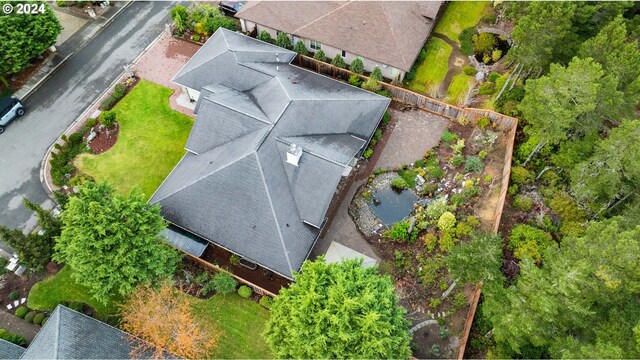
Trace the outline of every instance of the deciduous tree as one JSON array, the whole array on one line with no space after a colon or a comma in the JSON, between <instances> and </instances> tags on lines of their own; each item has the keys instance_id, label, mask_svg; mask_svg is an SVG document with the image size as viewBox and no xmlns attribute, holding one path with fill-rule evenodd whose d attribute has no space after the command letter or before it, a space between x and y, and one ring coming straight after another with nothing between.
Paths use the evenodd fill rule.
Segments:
<instances>
[{"instance_id":1,"label":"deciduous tree","mask_svg":"<svg viewBox=\"0 0 640 360\"><path fill-rule=\"evenodd\" d=\"M376 268L362 268L362 260L346 260L341 263L326 264L323 257L313 262L308 261L304 263L300 274L294 274L296 282L288 288L281 290L271 309L271 316L265 332L265 338L276 356L282 358L408 358L411 353L409 346L411 337L408 331L409 322L405 317L405 310L397 304L399 298L395 295L393 284L388 276L378 275Z\"/></svg>"},{"instance_id":2,"label":"deciduous tree","mask_svg":"<svg viewBox=\"0 0 640 360\"><path fill-rule=\"evenodd\" d=\"M91 289L94 298L105 303L114 292L124 296L134 290L137 285L170 277L174 272L180 258L175 250L171 248L160 239L160 232L167 226L160 214L160 206L147 204L142 193L137 189L127 196L118 194L106 183L87 183L80 187L78 195L71 198L62 214L63 227L62 232L55 246L55 260L68 264L74 271L75 280Z\"/></svg>"}]
</instances>

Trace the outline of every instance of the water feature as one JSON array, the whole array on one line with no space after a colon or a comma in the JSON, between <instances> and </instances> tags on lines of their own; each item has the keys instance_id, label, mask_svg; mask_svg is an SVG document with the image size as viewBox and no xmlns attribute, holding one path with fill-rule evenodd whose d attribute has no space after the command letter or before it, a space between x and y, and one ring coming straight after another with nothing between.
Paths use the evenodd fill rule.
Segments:
<instances>
[{"instance_id":1,"label":"water feature","mask_svg":"<svg viewBox=\"0 0 640 360\"><path fill-rule=\"evenodd\" d=\"M397 192L389 188L377 191L368 202L371 209L377 218L384 224L389 227L394 223L402 220L408 216L413 209L413 204L418 198L412 190L405 190L401 192Z\"/></svg>"}]
</instances>

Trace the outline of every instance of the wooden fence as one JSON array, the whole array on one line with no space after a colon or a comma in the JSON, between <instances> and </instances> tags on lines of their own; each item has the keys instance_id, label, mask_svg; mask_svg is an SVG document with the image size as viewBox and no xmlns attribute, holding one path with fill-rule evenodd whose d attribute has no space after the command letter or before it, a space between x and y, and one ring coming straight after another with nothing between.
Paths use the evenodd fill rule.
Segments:
<instances>
[{"instance_id":1,"label":"wooden fence","mask_svg":"<svg viewBox=\"0 0 640 360\"><path fill-rule=\"evenodd\" d=\"M448 104L415 92L381 81L382 89L390 93L393 100L415 106L421 109L441 116L454 121L464 116L470 120L476 121L484 117L489 118L496 127L507 134L507 145L506 145L499 200L494 213L494 221L492 225L492 232L497 234L500 223L508 188L514 145L518 122L516 118L510 117L490 110L473 108L463 108ZM363 81L368 80L367 76L354 73L346 69L340 68L304 55L298 54L295 60L297 65L314 71L321 74L347 81L352 76L356 76ZM481 294L482 283L477 283L471 299L471 305L468 312L464 327L463 336L461 340L457 359L463 359L475 314Z\"/></svg>"}]
</instances>

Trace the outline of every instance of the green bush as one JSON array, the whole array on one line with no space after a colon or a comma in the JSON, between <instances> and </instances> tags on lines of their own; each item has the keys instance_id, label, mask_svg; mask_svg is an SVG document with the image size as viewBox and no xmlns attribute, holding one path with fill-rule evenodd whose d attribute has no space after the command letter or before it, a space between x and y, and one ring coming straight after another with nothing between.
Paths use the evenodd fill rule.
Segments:
<instances>
[{"instance_id":1,"label":"green bush","mask_svg":"<svg viewBox=\"0 0 640 360\"><path fill-rule=\"evenodd\" d=\"M286 49L291 49L292 47L291 41L287 34L283 32L279 32L277 35L276 41L276 45Z\"/></svg>"},{"instance_id":2,"label":"green bush","mask_svg":"<svg viewBox=\"0 0 640 360\"><path fill-rule=\"evenodd\" d=\"M483 150L481 150L478 154L478 156L479 158L484 160L487 156L488 155L487 151Z\"/></svg>"},{"instance_id":3,"label":"green bush","mask_svg":"<svg viewBox=\"0 0 640 360\"><path fill-rule=\"evenodd\" d=\"M409 221L401 221L393 224L391 228L384 233L385 237L398 242L402 243L408 241L411 243L415 242L417 235L417 231L412 231L411 235L409 235L408 231L410 227Z\"/></svg>"},{"instance_id":4,"label":"green bush","mask_svg":"<svg viewBox=\"0 0 640 360\"><path fill-rule=\"evenodd\" d=\"M450 160L450 164L455 167L457 167L463 164L464 162L464 156L460 155L453 155Z\"/></svg>"},{"instance_id":5,"label":"green bush","mask_svg":"<svg viewBox=\"0 0 640 360\"><path fill-rule=\"evenodd\" d=\"M465 140L463 139L458 139L456 143L451 145L450 148L453 150L454 154L460 155L462 152L465 146Z\"/></svg>"},{"instance_id":6,"label":"green bush","mask_svg":"<svg viewBox=\"0 0 640 360\"><path fill-rule=\"evenodd\" d=\"M378 80L374 77L370 77L370 78L365 81L365 82L361 84L361 87L366 90L376 93L382 89L382 85L381 85L379 80Z\"/></svg>"},{"instance_id":7,"label":"green bush","mask_svg":"<svg viewBox=\"0 0 640 360\"><path fill-rule=\"evenodd\" d=\"M367 148L363 153L363 157L366 159L369 159L373 154L373 150L371 148Z\"/></svg>"},{"instance_id":8,"label":"green bush","mask_svg":"<svg viewBox=\"0 0 640 360\"><path fill-rule=\"evenodd\" d=\"M404 78L404 80L408 82L414 80L416 77L417 73L417 69L415 65L409 70L411 71L407 72Z\"/></svg>"},{"instance_id":9,"label":"green bush","mask_svg":"<svg viewBox=\"0 0 640 360\"><path fill-rule=\"evenodd\" d=\"M259 303L262 306L267 309L269 309L272 307L274 300L272 297L265 295L260 298Z\"/></svg>"},{"instance_id":10,"label":"green bush","mask_svg":"<svg viewBox=\"0 0 640 360\"><path fill-rule=\"evenodd\" d=\"M26 347L27 343L26 339L22 336L8 331L3 329L0 329L0 339L2 339L17 345L24 347Z\"/></svg>"},{"instance_id":11,"label":"green bush","mask_svg":"<svg viewBox=\"0 0 640 360\"><path fill-rule=\"evenodd\" d=\"M534 179L534 175L528 170L522 167L517 166L511 168L510 179L511 184L520 185L528 184L532 183Z\"/></svg>"},{"instance_id":12,"label":"green bush","mask_svg":"<svg viewBox=\"0 0 640 360\"><path fill-rule=\"evenodd\" d=\"M370 78L373 78L379 81L381 81L383 77L380 68L377 66L376 65L370 75Z\"/></svg>"},{"instance_id":13,"label":"green bush","mask_svg":"<svg viewBox=\"0 0 640 360\"><path fill-rule=\"evenodd\" d=\"M529 196L519 194L514 197L512 204L515 209L526 212L532 211L531 210L533 206L533 200L534 199Z\"/></svg>"},{"instance_id":14,"label":"green bush","mask_svg":"<svg viewBox=\"0 0 640 360\"><path fill-rule=\"evenodd\" d=\"M482 17L480 21L489 24L495 24L497 20L497 16L493 13L490 13L483 16Z\"/></svg>"},{"instance_id":15,"label":"green bush","mask_svg":"<svg viewBox=\"0 0 640 360\"><path fill-rule=\"evenodd\" d=\"M218 15L210 18L204 23L204 27L205 31L209 34L213 34L220 28L224 28L233 31L237 30L237 26L234 20L228 17L222 15Z\"/></svg>"},{"instance_id":16,"label":"green bush","mask_svg":"<svg viewBox=\"0 0 640 360\"><path fill-rule=\"evenodd\" d=\"M455 226L456 222L456 219L454 214L448 211L442 214L438 220L438 221L437 225L440 230L445 231L451 229Z\"/></svg>"},{"instance_id":17,"label":"green bush","mask_svg":"<svg viewBox=\"0 0 640 360\"><path fill-rule=\"evenodd\" d=\"M499 61L502 57L502 51L498 49L494 49L491 54L491 58L493 62L495 62Z\"/></svg>"},{"instance_id":18,"label":"green bush","mask_svg":"<svg viewBox=\"0 0 640 360\"><path fill-rule=\"evenodd\" d=\"M395 190L401 191L407 188L409 186L408 185L404 178L400 177L397 177L391 181L391 188Z\"/></svg>"},{"instance_id":19,"label":"green bush","mask_svg":"<svg viewBox=\"0 0 640 360\"><path fill-rule=\"evenodd\" d=\"M322 49L318 49L314 54L313 58L319 61L325 62L326 61L326 57L324 52Z\"/></svg>"},{"instance_id":20,"label":"green bush","mask_svg":"<svg viewBox=\"0 0 640 360\"><path fill-rule=\"evenodd\" d=\"M443 231L439 240L439 249L443 252L448 252L452 250L455 246L458 241L458 240L454 235L453 231Z\"/></svg>"},{"instance_id":21,"label":"green bush","mask_svg":"<svg viewBox=\"0 0 640 360\"><path fill-rule=\"evenodd\" d=\"M441 136L441 140L448 143L454 141L458 139L458 136L455 134L447 130Z\"/></svg>"},{"instance_id":22,"label":"green bush","mask_svg":"<svg viewBox=\"0 0 640 360\"><path fill-rule=\"evenodd\" d=\"M100 119L100 123L106 126L106 127L110 127L114 125L116 121L116 113L113 111L106 111L101 113L99 119Z\"/></svg>"},{"instance_id":23,"label":"green bush","mask_svg":"<svg viewBox=\"0 0 640 360\"><path fill-rule=\"evenodd\" d=\"M25 320L30 323L33 323L34 318L38 313L35 311L30 311L25 315L24 320Z\"/></svg>"},{"instance_id":24,"label":"green bush","mask_svg":"<svg viewBox=\"0 0 640 360\"><path fill-rule=\"evenodd\" d=\"M465 170L464 168L465 173L475 172L479 172L478 173L482 171L484 165L482 159L476 156L468 156L466 157L465 166Z\"/></svg>"},{"instance_id":25,"label":"green bush","mask_svg":"<svg viewBox=\"0 0 640 360\"><path fill-rule=\"evenodd\" d=\"M239 287L237 291L239 295L240 296L244 298L250 298L253 293L253 290L249 287L245 285L243 285Z\"/></svg>"},{"instance_id":26,"label":"green bush","mask_svg":"<svg viewBox=\"0 0 640 360\"><path fill-rule=\"evenodd\" d=\"M34 324L37 325L42 325L42 323L45 318L45 314L41 313L38 313L38 314L34 316L33 321Z\"/></svg>"},{"instance_id":27,"label":"green bush","mask_svg":"<svg viewBox=\"0 0 640 360\"><path fill-rule=\"evenodd\" d=\"M230 274L223 272L216 273L211 281L213 282L213 288L219 293L223 294L227 294L231 293L235 290L237 286L237 282Z\"/></svg>"},{"instance_id":28,"label":"green bush","mask_svg":"<svg viewBox=\"0 0 640 360\"><path fill-rule=\"evenodd\" d=\"M350 75L349 80L348 78L348 83L354 86L359 87L360 87L362 81L361 80L357 75Z\"/></svg>"},{"instance_id":29,"label":"green bush","mask_svg":"<svg viewBox=\"0 0 640 360\"><path fill-rule=\"evenodd\" d=\"M191 36L191 39L197 42L199 42L201 40L201 36L197 34L195 34Z\"/></svg>"},{"instance_id":30,"label":"green bush","mask_svg":"<svg viewBox=\"0 0 640 360\"><path fill-rule=\"evenodd\" d=\"M339 54L337 54L333 59L331 63L334 66L341 68L346 68L346 64L343 57Z\"/></svg>"},{"instance_id":31,"label":"green bush","mask_svg":"<svg viewBox=\"0 0 640 360\"><path fill-rule=\"evenodd\" d=\"M495 84L489 82L485 82L487 83L483 83L479 88L478 93L480 95L489 95L494 94L496 90L495 88Z\"/></svg>"},{"instance_id":32,"label":"green bush","mask_svg":"<svg viewBox=\"0 0 640 360\"><path fill-rule=\"evenodd\" d=\"M14 301L19 299L20 295L18 291L11 291L8 296L10 300L12 300Z\"/></svg>"},{"instance_id":33,"label":"green bush","mask_svg":"<svg viewBox=\"0 0 640 360\"><path fill-rule=\"evenodd\" d=\"M24 318L27 314L29 311L29 309L23 306L21 306L17 308L14 315L20 318Z\"/></svg>"},{"instance_id":34,"label":"green bush","mask_svg":"<svg viewBox=\"0 0 640 360\"><path fill-rule=\"evenodd\" d=\"M435 248L437 244L438 239L436 235L429 233L422 237L423 242L428 252L432 252Z\"/></svg>"},{"instance_id":35,"label":"green bush","mask_svg":"<svg viewBox=\"0 0 640 360\"><path fill-rule=\"evenodd\" d=\"M393 98L393 96L391 92L385 89L384 89L377 91L377 94L388 98Z\"/></svg>"},{"instance_id":36,"label":"green bush","mask_svg":"<svg viewBox=\"0 0 640 360\"><path fill-rule=\"evenodd\" d=\"M274 40L271 36L268 31L264 30L263 30L258 34L257 39L271 44L275 43L274 42Z\"/></svg>"},{"instance_id":37,"label":"green bush","mask_svg":"<svg viewBox=\"0 0 640 360\"><path fill-rule=\"evenodd\" d=\"M349 67L349 70L357 74L363 74L364 72L364 66L363 62L361 58L357 57L351 63Z\"/></svg>"},{"instance_id":38,"label":"green bush","mask_svg":"<svg viewBox=\"0 0 640 360\"><path fill-rule=\"evenodd\" d=\"M425 210L427 217L433 220L438 219L446 212L449 210L449 206L447 203L447 199L443 197L437 199L430 202L427 206L426 210Z\"/></svg>"},{"instance_id":39,"label":"green bush","mask_svg":"<svg viewBox=\"0 0 640 360\"><path fill-rule=\"evenodd\" d=\"M118 101L122 99L126 94L126 86L123 84L117 84L114 89L113 93L105 99L102 102L100 106L100 110L104 111L112 109Z\"/></svg>"},{"instance_id":40,"label":"green bush","mask_svg":"<svg viewBox=\"0 0 640 360\"><path fill-rule=\"evenodd\" d=\"M541 263L543 251L550 246L555 245L551 235L544 231L529 225L521 224L514 227L511 231L509 238L509 243L508 248L514 251L514 257L521 260L528 256L538 263Z\"/></svg>"},{"instance_id":41,"label":"green bush","mask_svg":"<svg viewBox=\"0 0 640 360\"><path fill-rule=\"evenodd\" d=\"M309 56L309 52L304 44L304 43L302 40L298 40L294 46L292 50L300 54Z\"/></svg>"},{"instance_id":42,"label":"green bush","mask_svg":"<svg viewBox=\"0 0 640 360\"><path fill-rule=\"evenodd\" d=\"M460 47L460 52L464 55L473 55L474 52L472 39L476 32L476 27L472 27L463 30L459 35Z\"/></svg>"},{"instance_id":43,"label":"green bush","mask_svg":"<svg viewBox=\"0 0 640 360\"><path fill-rule=\"evenodd\" d=\"M97 119L93 118L88 118L83 126L87 128L87 130L92 128L93 127L97 124Z\"/></svg>"},{"instance_id":44,"label":"green bush","mask_svg":"<svg viewBox=\"0 0 640 360\"><path fill-rule=\"evenodd\" d=\"M495 83L498 78L500 78L501 74L495 71L493 71L487 76L488 80L494 83Z\"/></svg>"},{"instance_id":45,"label":"green bush","mask_svg":"<svg viewBox=\"0 0 640 360\"><path fill-rule=\"evenodd\" d=\"M388 111L385 111L385 112L382 118L382 124L384 125L388 125L391 120L391 117Z\"/></svg>"},{"instance_id":46,"label":"green bush","mask_svg":"<svg viewBox=\"0 0 640 360\"><path fill-rule=\"evenodd\" d=\"M509 186L507 192L508 195L513 196L517 194L519 189L519 187L517 184L513 184Z\"/></svg>"},{"instance_id":47,"label":"green bush","mask_svg":"<svg viewBox=\"0 0 640 360\"><path fill-rule=\"evenodd\" d=\"M463 68L463 72L467 75L472 76L476 75L477 71L473 66L470 66L468 65Z\"/></svg>"},{"instance_id":48,"label":"green bush","mask_svg":"<svg viewBox=\"0 0 640 360\"><path fill-rule=\"evenodd\" d=\"M491 122L489 118L487 117L482 117L478 122L478 126L482 129L483 129L491 124Z\"/></svg>"}]
</instances>

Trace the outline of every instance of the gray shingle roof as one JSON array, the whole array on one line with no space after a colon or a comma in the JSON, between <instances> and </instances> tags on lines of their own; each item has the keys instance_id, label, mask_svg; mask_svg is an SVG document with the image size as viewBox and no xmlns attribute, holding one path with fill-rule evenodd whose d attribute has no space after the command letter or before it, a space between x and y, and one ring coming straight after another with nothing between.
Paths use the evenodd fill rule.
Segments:
<instances>
[{"instance_id":1,"label":"gray shingle roof","mask_svg":"<svg viewBox=\"0 0 640 360\"><path fill-rule=\"evenodd\" d=\"M97 320L63 306L59 305L23 354L21 359L129 359L134 338L130 335Z\"/></svg>"},{"instance_id":2,"label":"gray shingle roof","mask_svg":"<svg viewBox=\"0 0 640 360\"><path fill-rule=\"evenodd\" d=\"M270 1L252 1L245 5L236 17L294 35L318 41L324 44L404 70L409 71L435 24L435 19L442 1Z\"/></svg>"},{"instance_id":3,"label":"gray shingle roof","mask_svg":"<svg viewBox=\"0 0 640 360\"><path fill-rule=\"evenodd\" d=\"M161 204L164 217L177 226L289 278L301 267L316 240L326 212L346 165L367 144L389 103L389 99L299 68L289 64L295 54L287 50L220 28L194 57L196 66L189 63L173 78L176 83L201 91L197 108L197 118L186 146L188 152L149 201ZM287 163L286 152L294 142L304 149L298 166Z\"/></svg>"},{"instance_id":4,"label":"gray shingle roof","mask_svg":"<svg viewBox=\"0 0 640 360\"><path fill-rule=\"evenodd\" d=\"M0 359L19 359L25 351L25 348L7 341L3 339L0 339Z\"/></svg>"}]
</instances>

